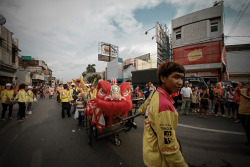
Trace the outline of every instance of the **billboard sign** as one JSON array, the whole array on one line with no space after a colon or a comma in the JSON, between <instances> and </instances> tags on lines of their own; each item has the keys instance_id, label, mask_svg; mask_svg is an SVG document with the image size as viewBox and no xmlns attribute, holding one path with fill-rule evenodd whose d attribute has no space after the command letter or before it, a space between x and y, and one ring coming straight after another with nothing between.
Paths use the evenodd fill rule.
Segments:
<instances>
[{"instance_id":1,"label":"billboard sign","mask_svg":"<svg viewBox=\"0 0 250 167\"><path fill-rule=\"evenodd\" d=\"M108 62L114 59L115 58L117 58L119 54L119 47L108 43L102 42L100 42L98 46L98 60L101 61L106 61ZM107 57L109 58L106 58Z\"/></svg>"},{"instance_id":2,"label":"billboard sign","mask_svg":"<svg viewBox=\"0 0 250 167\"><path fill-rule=\"evenodd\" d=\"M112 57L105 55L98 54L98 61L102 61L109 62L115 59L117 57Z\"/></svg>"},{"instance_id":3,"label":"billboard sign","mask_svg":"<svg viewBox=\"0 0 250 167\"><path fill-rule=\"evenodd\" d=\"M26 69L26 71L31 72L42 72L42 67L41 67L27 66Z\"/></svg>"},{"instance_id":4,"label":"billboard sign","mask_svg":"<svg viewBox=\"0 0 250 167\"><path fill-rule=\"evenodd\" d=\"M214 42L210 42L198 44L191 45L177 48L173 49L173 61L177 62L183 65L191 65L202 64L221 63L222 61L221 57L222 53L222 42L220 41L216 41Z\"/></svg>"}]
</instances>

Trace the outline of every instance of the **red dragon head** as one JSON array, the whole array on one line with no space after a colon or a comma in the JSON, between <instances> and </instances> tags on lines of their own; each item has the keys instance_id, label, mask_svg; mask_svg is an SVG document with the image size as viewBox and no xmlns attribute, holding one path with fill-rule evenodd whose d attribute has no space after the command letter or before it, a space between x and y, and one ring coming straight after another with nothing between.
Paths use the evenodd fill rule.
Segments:
<instances>
[{"instance_id":1,"label":"red dragon head","mask_svg":"<svg viewBox=\"0 0 250 167\"><path fill-rule=\"evenodd\" d=\"M130 92L130 84L126 82L122 83L120 86L114 85L111 86L107 81L101 81L98 83L97 90L96 100L97 105L101 110L105 112L106 115L110 115L114 114L121 115L121 113L125 112L126 113L132 109L132 104Z\"/></svg>"}]
</instances>

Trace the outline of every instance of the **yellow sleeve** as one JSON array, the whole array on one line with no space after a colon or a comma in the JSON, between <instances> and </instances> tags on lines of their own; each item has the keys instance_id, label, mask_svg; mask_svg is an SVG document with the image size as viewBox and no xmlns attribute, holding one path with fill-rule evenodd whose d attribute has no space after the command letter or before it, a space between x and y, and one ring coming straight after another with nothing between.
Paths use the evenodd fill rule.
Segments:
<instances>
[{"instance_id":1,"label":"yellow sleeve","mask_svg":"<svg viewBox=\"0 0 250 167\"><path fill-rule=\"evenodd\" d=\"M149 98L139 107L138 111L140 114L145 115L147 107L149 103Z\"/></svg>"},{"instance_id":2,"label":"yellow sleeve","mask_svg":"<svg viewBox=\"0 0 250 167\"><path fill-rule=\"evenodd\" d=\"M153 93L151 92L149 96L145 102L139 107L138 112L143 115L145 115L147 107L150 103L151 101L152 95L153 97L154 91Z\"/></svg>"},{"instance_id":3,"label":"yellow sleeve","mask_svg":"<svg viewBox=\"0 0 250 167\"><path fill-rule=\"evenodd\" d=\"M15 100L19 98L19 92L18 92L14 99L15 99Z\"/></svg>"},{"instance_id":4,"label":"yellow sleeve","mask_svg":"<svg viewBox=\"0 0 250 167\"><path fill-rule=\"evenodd\" d=\"M1 93L1 98L3 101L4 94L4 90L2 90Z\"/></svg>"},{"instance_id":5,"label":"yellow sleeve","mask_svg":"<svg viewBox=\"0 0 250 167\"><path fill-rule=\"evenodd\" d=\"M178 115L171 111L170 110L164 111L159 112L154 110L154 105L150 105L150 116L149 116L152 128L153 128L157 135L158 142L158 146L160 150L160 152L165 162L170 166L186 167L187 165L185 162L183 157L179 149L179 144L176 138L175 131L175 130L177 123Z\"/></svg>"}]
</instances>

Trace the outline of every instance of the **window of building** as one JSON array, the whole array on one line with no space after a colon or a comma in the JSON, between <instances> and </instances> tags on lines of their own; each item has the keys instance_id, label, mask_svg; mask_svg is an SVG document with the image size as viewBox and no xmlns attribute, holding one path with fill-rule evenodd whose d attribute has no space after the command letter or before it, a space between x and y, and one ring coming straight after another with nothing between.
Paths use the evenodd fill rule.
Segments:
<instances>
[{"instance_id":1,"label":"window of building","mask_svg":"<svg viewBox=\"0 0 250 167\"><path fill-rule=\"evenodd\" d=\"M212 22L211 25L211 32L215 32L218 31L218 22Z\"/></svg>"},{"instance_id":2,"label":"window of building","mask_svg":"<svg viewBox=\"0 0 250 167\"><path fill-rule=\"evenodd\" d=\"M181 31L176 31L176 40L181 39Z\"/></svg>"},{"instance_id":3,"label":"window of building","mask_svg":"<svg viewBox=\"0 0 250 167\"><path fill-rule=\"evenodd\" d=\"M12 63L15 63L16 56L15 55L15 49L12 49Z\"/></svg>"}]
</instances>

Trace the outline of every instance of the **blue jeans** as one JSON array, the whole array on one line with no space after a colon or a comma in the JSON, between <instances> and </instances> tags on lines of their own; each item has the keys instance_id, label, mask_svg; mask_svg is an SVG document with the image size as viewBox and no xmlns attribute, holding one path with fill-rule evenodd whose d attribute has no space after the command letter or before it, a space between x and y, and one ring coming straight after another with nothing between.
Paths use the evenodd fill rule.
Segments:
<instances>
[{"instance_id":1,"label":"blue jeans","mask_svg":"<svg viewBox=\"0 0 250 167\"><path fill-rule=\"evenodd\" d=\"M33 102L28 102L27 111L31 111L32 103Z\"/></svg>"},{"instance_id":2,"label":"blue jeans","mask_svg":"<svg viewBox=\"0 0 250 167\"><path fill-rule=\"evenodd\" d=\"M235 109L235 104L236 103L232 102L227 101L227 111L229 116L231 112L232 109L232 113L234 117Z\"/></svg>"},{"instance_id":3,"label":"blue jeans","mask_svg":"<svg viewBox=\"0 0 250 167\"><path fill-rule=\"evenodd\" d=\"M211 112L215 111L214 110L214 100L212 99L210 99L210 103L211 107L210 105L211 109Z\"/></svg>"}]
</instances>

